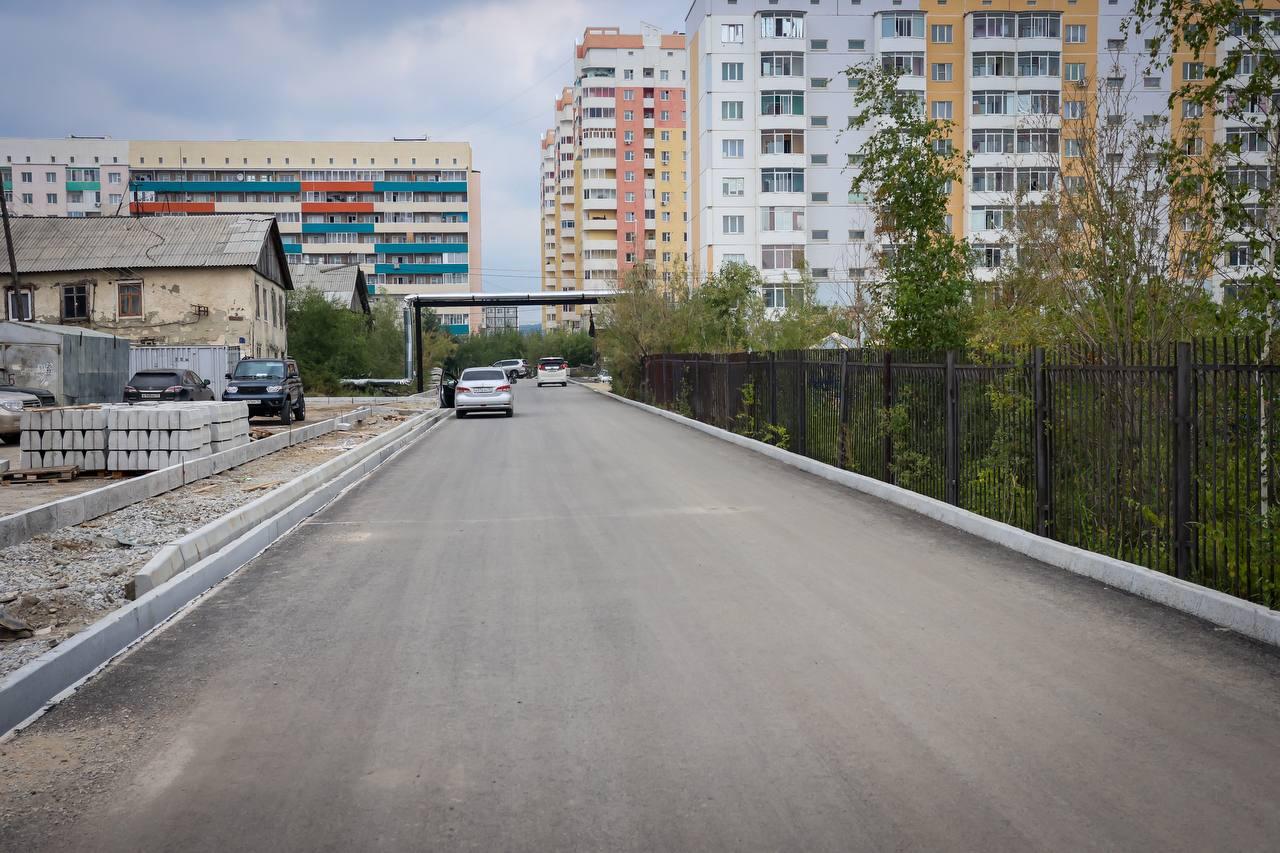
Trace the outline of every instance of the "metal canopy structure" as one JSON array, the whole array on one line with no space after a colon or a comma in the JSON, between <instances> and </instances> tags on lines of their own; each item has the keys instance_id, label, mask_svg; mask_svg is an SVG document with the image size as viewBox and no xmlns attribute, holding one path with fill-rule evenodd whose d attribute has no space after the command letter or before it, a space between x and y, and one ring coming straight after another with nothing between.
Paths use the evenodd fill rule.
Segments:
<instances>
[{"instance_id":1,"label":"metal canopy structure","mask_svg":"<svg viewBox=\"0 0 1280 853\"><path fill-rule=\"evenodd\" d=\"M603 300L613 298L617 292L613 290L582 290L578 291L545 291L522 293L478 293L412 294L403 297L405 304L417 307L452 307L531 306L597 304Z\"/></svg>"},{"instance_id":2,"label":"metal canopy structure","mask_svg":"<svg viewBox=\"0 0 1280 853\"><path fill-rule=\"evenodd\" d=\"M582 290L578 291L544 291L521 293L479 293L411 294L403 297L406 319L409 307L413 308L413 323L414 335L412 347L414 351L418 393L422 393L425 387L424 376L421 316L422 308L508 306L591 305L616 297L617 292L613 290Z\"/></svg>"}]
</instances>

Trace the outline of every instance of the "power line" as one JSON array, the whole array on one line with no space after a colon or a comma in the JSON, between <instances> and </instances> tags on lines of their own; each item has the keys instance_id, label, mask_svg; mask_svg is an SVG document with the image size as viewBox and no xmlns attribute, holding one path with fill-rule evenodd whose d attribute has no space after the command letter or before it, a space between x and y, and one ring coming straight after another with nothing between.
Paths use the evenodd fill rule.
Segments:
<instances>
[{"instance_id":1,"label":"power line","mask_svg":"<svg viewBox=\"0 0 1280 853\"><path fill-rule=\"evenodd\" d=\"M508 104L526 94L543 83L566 66L572 62L572 57L559 64L545 75L521 91L500 102L491 109L463 125L450 130L443 136L458 136L464 131L487 119Z\"/></svg>"}]
</instances>

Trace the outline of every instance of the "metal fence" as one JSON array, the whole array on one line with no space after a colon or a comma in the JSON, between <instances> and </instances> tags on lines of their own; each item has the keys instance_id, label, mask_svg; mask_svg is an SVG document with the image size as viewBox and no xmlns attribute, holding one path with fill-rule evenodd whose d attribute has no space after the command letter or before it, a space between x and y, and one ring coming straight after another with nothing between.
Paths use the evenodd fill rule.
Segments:
<instances>
[{"instance_id":1,"label":"metal fence","mask_svg":"<svg viewBox=\"0 0 1280 853\"><path fill-rule=\"evenodd\" d=\"M1164 349L1134 348L1112 357L1093 350L1051 351L1037 349L986 359L958 353L938 354L875 350L660 355L645 359L642 395L653 403L863 475L887 481L1053 539L1136 563L1274 608L1280 608L1280 551L1276 540L1277 450L1280 443L1280 367L1251 340L1182 342Z\"/></svg>"}]
</instances>

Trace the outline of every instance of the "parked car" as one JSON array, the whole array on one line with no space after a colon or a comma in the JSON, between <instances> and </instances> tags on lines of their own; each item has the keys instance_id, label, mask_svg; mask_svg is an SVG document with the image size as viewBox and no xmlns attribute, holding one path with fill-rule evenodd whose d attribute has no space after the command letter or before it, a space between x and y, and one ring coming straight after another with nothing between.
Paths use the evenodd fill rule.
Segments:
<instances>
[{"instance_id":1,"label":"parked car","mask_svg":"<svg viewBox=\"0 0 1280 853\"><path fill-rule=\"evenodd\" d=\"M509 375L514 375L515 378L527 378L529 374L528 364L524 358L514 358L512 359L504 359L494 363L493 367L500 367L507 371Z\"/></svg>"},{"instance_id":2,"label":"parked car","mask_svg":"<svg viewBox=\"0 0 1280 853\"><path fill-rule=\"evenodd\" d=\"M247 402L250 416L277 416L286 426L294 420L305 421L305 397L301 378L295 360L286 358L247 358L239 361L233 371L226 375L228 384L222 398L225 401L242 401Z\"/></svg>"},{"instance_id":3,"label":"parked car","mask_svg":"<svg viewBox=\"0 0 1280 853\"><path fill-rule=\"evenodd\" d=\"M211 381L203 379L191 370L171 369L173 370L145 370L136 372L124 389L123 400L127 403L147 401L212 401L217 398L209 386Z\"/></svg>"},{"instance_id":4,"label":"parked car","mask_svg":"<svg viewBox=\"0 0 1280 853\"><path fill-rule=\"evenodd\" d=\"M56 397L53 391L46 388L27 387L12 385L0 385L0 391L11 392L16 392L34 396L38 399L40 407L53 407L57 405Z\"/></svg>"},{"instance_id":5,"label":"parked car","mask_svg":"<svg viewBox=\"0 0 1280 853\"><path fill-rule=\"evenodd\" d=\"M6 389L0 391L0 439L10 443L15 442L19 439L21 431L21 414L24 409L40 407L41 403L39 398L32 394Z\"/></svg>"},{"instance_id":6,"label":"parked car","mask_svg":"<svg viewBox=\"0 0 1280 853\"><path fill-rule=\"evenodd\" d=\"M461 418L472 412L491 411L502 411L508 418L514 415L514 394L506 371L500 368L467 368L458 379L454 392L454 405L456 417Z\"/></svg>"},{"instance_id":7,"label":"parked car","mask_svg":"<svg viewBox=\"0 0 1280 853\"><path fill-rule=\"evenodd\" d=\"M569 367L566 360L562 357L543 357L538 362L537 383L539 387L548 384L559 384L567 387L569 374Z\"/></svg>"}]
</instances>

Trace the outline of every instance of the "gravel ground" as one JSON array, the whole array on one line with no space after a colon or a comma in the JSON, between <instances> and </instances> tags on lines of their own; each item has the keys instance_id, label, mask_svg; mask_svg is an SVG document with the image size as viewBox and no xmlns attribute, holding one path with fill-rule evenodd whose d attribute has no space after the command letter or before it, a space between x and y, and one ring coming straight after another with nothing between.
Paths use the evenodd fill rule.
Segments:
<instances>
[{"instance_id":1,"label":"gravel ground","mask_svg":"<svg viewBox=\"0 0 1280 853\"><path fill-rule=\"evenodd\" d=\"M43 653L126 602L123 588L132 575L165 544L188 533L283 484L405 420L399 415L374 415L355 430L328 434L79 525L45 534L6 550L0 562L0 606L8 615L25 621L35 634L28 638L0 642L0 678Z\"/></svg>"}]
</instances>

